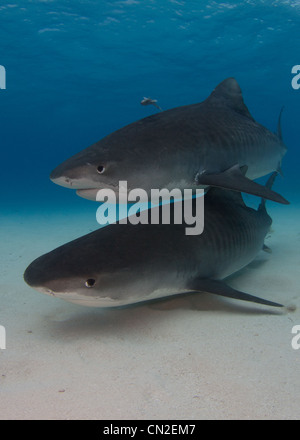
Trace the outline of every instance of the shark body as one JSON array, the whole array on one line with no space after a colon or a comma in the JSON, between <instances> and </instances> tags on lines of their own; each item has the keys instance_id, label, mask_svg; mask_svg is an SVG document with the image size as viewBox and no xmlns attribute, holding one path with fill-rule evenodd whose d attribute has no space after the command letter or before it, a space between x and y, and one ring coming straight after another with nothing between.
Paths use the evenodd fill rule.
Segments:
<instances>
[{"instance_id":1,"label":"shark body","mask_svg":"<svg viewBox=\"0 0 300 440\"><path fill-rule=\"evenodd\" d=\"M286 151L281 135L280 121L278 127L278 134L274 134L254 120L244 103L240 87L234 78L228 78L218 85L208 98L201 103L184 106L161 112L133 123L116 131L68 159L52 171L50 178L57 184L76 190L78 195L91 200L96 200L98 189L112 189L117 195L120 181L126 181L128 189L142 188L149 194L152 188L161 188L174 189L219 187L252 194L285 204L288 203L283 197L270 189L253 181L274 171L279 171L282 159Z\"/></svg>"},{"instance_id":2,"label":"shark body","mask_svg":"<svg viewBox=\"0 0 300 440\"><path fill-rule=\"evenodd\" d=\"M172 223L175 206L171 204L171 224L112 224L65 244L38 258L29 265L24 274L25 281L36 290L85 306L106 307L122 306L188 292L208 292L233 298L274 306L281 305L233 289L222 280L250 263L264 246L264 239L269 230L272 221L265 208L263 201L257 210L245 206L240 193L214 188L205 195L205 224L203 234L194 236L185 235L185 223L179 224ZM161 206L152 210L161 210Z\"/></svg>"}]
</instances>

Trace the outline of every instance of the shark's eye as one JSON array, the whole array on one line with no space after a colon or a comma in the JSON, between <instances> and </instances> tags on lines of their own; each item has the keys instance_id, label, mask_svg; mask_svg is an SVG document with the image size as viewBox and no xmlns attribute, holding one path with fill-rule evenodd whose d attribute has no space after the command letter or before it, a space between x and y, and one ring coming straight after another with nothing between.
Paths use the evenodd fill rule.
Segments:
<instances>
[{"instance_id":1,"label":"shark's eye","mask_svg":"<svg viewBox=\"0 0 300 440\"><path fill-rule=\"evenodd\" d=\"M95 279L90 279L92 278L88 279L87 279L85 283L85 286L89 288L93 287L95 283Z\"/></svg>"},{"instance_id":2,"label":"shark's eye","mask_svg":"<svg viewBox=\"0 0 300 440\"><path fill-rule=\"evenodd\" d=\"M99 165L97 168L97 172L100 174L103 174L105 170L105 167L103 165Z\"/></svg>"}]
</instances>

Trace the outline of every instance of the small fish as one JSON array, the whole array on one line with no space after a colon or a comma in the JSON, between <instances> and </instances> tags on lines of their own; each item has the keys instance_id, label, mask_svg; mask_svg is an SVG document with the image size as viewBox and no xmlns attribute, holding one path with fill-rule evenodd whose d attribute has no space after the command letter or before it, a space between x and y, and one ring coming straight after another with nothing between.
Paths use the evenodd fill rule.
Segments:
<instances>
[{"instance_id":1,"label":"small fish","mask_svg":"<svg viewBox=\"0 0 300 440\"><path fill-rule=\"evenodd\" d=\"M144 97L142 101L141 100L141 105L145 106L149 105L153 105L158 109L161 111L162 111L161 107L157 104L157 100L145 97Z\"/></svg>"}]
</instances>

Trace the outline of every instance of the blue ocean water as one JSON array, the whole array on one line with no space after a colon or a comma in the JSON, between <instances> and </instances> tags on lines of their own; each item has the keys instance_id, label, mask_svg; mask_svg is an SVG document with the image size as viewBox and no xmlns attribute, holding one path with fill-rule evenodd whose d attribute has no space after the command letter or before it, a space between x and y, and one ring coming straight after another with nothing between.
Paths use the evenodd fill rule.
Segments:
<instances>
[{"instance_id":1,"label":"blue ocean water","mask_svg":"<svg viewBox=\"0 0 300 440\"><path fill-rule=\"evenodd\" d=\"M7 331L7 348L2 350L0 333L0 418L109 419L159 419L270 418L299 419L299 351L291 349L292 325L300 323L299 306L299 236L297 219L300 199L299 158L299 91L292 87L292 67L300 64L300 0L246 0L240 1L162 0L4 0L0 4L0 64L6 70L6 89L0 89L1 188L0 323ZM140 102L144 96L157 99L163 110L203 101L223 79L234 76L241 86L245 102L254 118L269 129L275 131L280 110L283 105L282 132L288 150L282 164L284 177L277 177L274 189L293 203L289 206L268 202L267 208L274 220L272 233L265 241L273 252L269 260L261 256L229 281L235 288L289 306L284 312L269 311L208 295L169 301L167 308L150 306L106 311L81 307L33 290L23 281L23 271L34 259L58 246L97 228L96 217L97 204L76 196L75 192L51 183L49 173L62 161L120 127L157 112L153 106L142 107Z\"/></svg>"},{"instance_id":2,"label":"blue ocean water","mask_svg":"<svg viewBox=\"0 0 300 440\"><path fill-rule=\"evenodd\" d=\"M206 98L217 84L227 77L234 76L241 86L245 102L255 119L270 129L275 130L281 105L286 106L282 120L283 137L289 151L283 161L284 178L276 181L276 190L294 202L298 201L299 135L299 106L300 90L294 90L291 85L293 66L299 63L300 0L248 0L241 2L232 2L168 0L79 1L35 0L21 1L3 2L0 7L0 64L6 68L6 90L0 90L1 122L1 164L2 210L23 206L24 210L47 209L52 211L68 208L94 210L91 202L76 197L74 192L54 185L48 178L50 171L65 159L122 126L156 112L153 106L144 107L139 104L144 95L156 98L163 109L199 102Z\"/></svg>"}]
</instances>

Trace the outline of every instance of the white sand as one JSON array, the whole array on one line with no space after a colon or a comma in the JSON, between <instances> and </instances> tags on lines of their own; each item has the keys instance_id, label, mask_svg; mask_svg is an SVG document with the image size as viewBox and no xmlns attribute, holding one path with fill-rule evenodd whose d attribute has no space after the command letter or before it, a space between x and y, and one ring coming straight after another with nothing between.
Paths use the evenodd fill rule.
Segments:
<instances>
[{"instance_id":1,"label":"white sand","mask_svg":"<svg viewBox=\"0 0 300 440\"><path fill-rule=\"evenodd\" d=\"M39 293L31 289L23 282L22 275L27 265L36 257L71 239L89 232L90 227L96 227L90 215L79 218L41 214L24 217L17 213L1 218L1 283L0 324L7 328L7 349L0 351L0 419L130 419L294 419L300 417L300 350L292 350L291 343L293 325L300 324L300 295L299 291L300 259L299 208L270 205L274 231L266 243L274 250L271 256L262 252L256 261L230 280L232 285L255 295L298 307L295 312L289 312L212 296L207 294L173 298L165 302L119 310L107 310L84 308Z\"/></svg>"}]
</instances>

